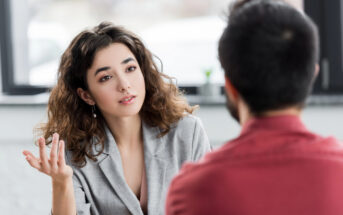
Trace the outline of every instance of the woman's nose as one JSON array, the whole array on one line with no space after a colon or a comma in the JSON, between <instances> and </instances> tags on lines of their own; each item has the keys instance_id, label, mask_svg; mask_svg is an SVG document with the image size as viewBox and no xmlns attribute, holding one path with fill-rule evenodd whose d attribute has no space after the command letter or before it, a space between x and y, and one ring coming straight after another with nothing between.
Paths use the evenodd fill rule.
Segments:
<instances>
[{"instance_id":1,"label":"woman's nose","mask_svg":"<svg viewBox=\"0 0 343 215\"><path fill-rule=\"evenodd\" d=\"M129 91L127 90L130 88L130 84L128 80L126 78L122 77L121 77L117 80L119 80L118 86L118 90L121 92Z\"/></svg>"}]
</instances>

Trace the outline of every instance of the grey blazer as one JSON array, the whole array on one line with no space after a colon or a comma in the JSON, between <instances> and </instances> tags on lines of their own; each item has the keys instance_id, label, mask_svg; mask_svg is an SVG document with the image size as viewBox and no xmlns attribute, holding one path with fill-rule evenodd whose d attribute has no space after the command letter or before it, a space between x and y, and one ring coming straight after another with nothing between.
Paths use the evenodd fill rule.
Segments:
<instances>
[{"instance_id":1,"label":"grey blazer","mask_svg":"<svg viewBox=\"0 0 343 215\"><path fill-rule=\"evenodd\" d=\"M164 214L164 207L168 186L172 179L178 172L185 161L198 161L210 148L208 138L200 121L196 116L189 115L177 122L165 136L158 138L157 136L160 132L159 127L150 127L144 123L142 123L143 130L144 156L146 170L148 203L147 207L149 215L157 215ZM112 215L116 214L123 215L128 214L139 215L143 215L139 200L131 190L125 181L122 166L120 153L113 137L107 128L107 139L103 153L98 156L98 161L87 160L87 164L83 168L78 168L72 165L68 158L71 156L67 154L67 163L74 169L73 182L78 215Z\"/></svg>"}]
</instances>

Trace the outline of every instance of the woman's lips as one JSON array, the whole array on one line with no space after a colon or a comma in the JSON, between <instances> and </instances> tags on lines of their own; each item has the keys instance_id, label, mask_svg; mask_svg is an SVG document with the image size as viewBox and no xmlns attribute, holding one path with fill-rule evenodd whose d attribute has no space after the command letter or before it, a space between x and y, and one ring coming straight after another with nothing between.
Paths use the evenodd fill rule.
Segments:
<instances>
[{"instance_id":1,"label":"woman's lips","mask_svg":"<svg viewBox=\"0 0 343 215\"><path fill-rule=\"evenodd\" d=\"M119 102L119 103L124 104L129 104L133 103L133 102L136 97L137 96L129 96L122 98Z\"/></svg>"}]
</instances>

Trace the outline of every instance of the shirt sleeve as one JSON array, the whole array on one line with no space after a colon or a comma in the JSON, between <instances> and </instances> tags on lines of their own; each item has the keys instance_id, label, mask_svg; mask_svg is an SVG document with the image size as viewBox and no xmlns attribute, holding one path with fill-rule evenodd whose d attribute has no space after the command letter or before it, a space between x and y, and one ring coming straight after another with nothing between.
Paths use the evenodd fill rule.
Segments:
<instances>
[{"instance_id":1,"label":"shirt sleeve","mask_svg":"<svg viewBox=\"0 0 343 215\"><path fill-rule=\"evenodd\" d=\"M203 195L202 190L197 189L197 186L192 185L195 183L196 185L196 178L190 177L189 172L185 171L185 167L183 167L181 171L184 172L180 175L179 175L173 179L169 187L168 194L166 199L165 210L165 215L195 215L216 214L210 212L209 214L207 210L200 210L204 204L205 206L207 201L200 202L198 197ZM188 166L193 164L187 164Z\"/></svg>"},{"instance_id":2,"label":"shirt sleeve","mask_svg":"<svg viewBox=\"0 0 343 215\"><path fill-rule=\"evenodd\" d=\"M210 179L214 177L205 174L203 178L200 170L204 168L198 166L202 164L198 164L190 163L182 167L180 174L173 179L169 187L165 207L165 215L202 215L217 214L221 214L220 209L216 207L218 198L215 194L217 190L212 188L222 189ZM221 198L225 200L225 197Z\"/></svg>"},{"instance_id":3,"label":"shirt sleeve","mask_svg":"<svg viewBox=\"0 0 343 215\"><path fill-rule=\"evenodd\" d=\"M197 161L201 159L206 153L212 150L209 140L201 121L199 120L201 119L196 118L195 126L194 131L192 145L192 161Z\"/></svg>"}]
</instances>

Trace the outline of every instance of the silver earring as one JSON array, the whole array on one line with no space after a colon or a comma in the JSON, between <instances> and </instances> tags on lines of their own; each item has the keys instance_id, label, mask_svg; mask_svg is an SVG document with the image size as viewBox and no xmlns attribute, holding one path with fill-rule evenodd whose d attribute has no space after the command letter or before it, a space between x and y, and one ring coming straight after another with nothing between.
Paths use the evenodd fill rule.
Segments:
<instances>
[{"instance_id":1,"label":"silver earring","mask_svg":"<svg viewBox=\"0 0 343 215\"><path fill-rule=\"evenodd\" d=\"M92 109L92 114L95 119L97 116L95 112L96 111L95 106L94 104L91 109Z\"/></svg>"}]
</instances>

